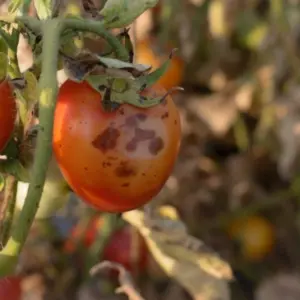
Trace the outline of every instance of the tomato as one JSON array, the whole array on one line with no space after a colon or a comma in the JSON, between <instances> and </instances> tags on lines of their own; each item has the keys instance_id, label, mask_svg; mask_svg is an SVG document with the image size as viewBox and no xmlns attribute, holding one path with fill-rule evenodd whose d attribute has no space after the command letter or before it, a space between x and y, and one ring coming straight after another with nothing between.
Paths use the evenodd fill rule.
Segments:
<instances>
[{"instance_id":1,"label":"tomato","mask_svg":"<svg viewBox=\"0 0 300 300\"><path fill-rule=\"evenodd\" d=\"M118 263L122 265L129 271L134 271L134 263L131 250L132 244L132 236L131 227L127 226L114 233L113 237L109 242L104 250L103 259ZM138 233L138 258L136 263L139 271L143 271L147 268L148 256L148 252L147 247L142 237Z\"/></svg>"},{"instance_id":2,"label":"tomato","mask_svg":"<svg viewBox=\"0 0 300 300\"><path fill-rule=\"evenodd\" d=\"M16 276L11 276L13 277L7 277L0 280L0 299L19 300L21 300L22 293L21 286L21 278Z\"/></svg>"},{"instance_id":3,"label":"tomato","mask_svg":"<svg viewBox=\"0 0 300 300\"><path fill-rule=\"evenodd\" d=\"M8 82L9 81L4 81L0 83L0 116L0 151L2 151L6 145L13 132L14 128L17 110L16 103L13 95L13 91Z\"/></svg>"},{"instance_id":4,"label":"tomato","mask_svg":"<svg viewBox=\"0 0 300 300\"><path fill-rule=\"evenodd\" d=\"M132 234L130 226L126 226L114 232L103 251L103 260L107 260L118 263L122 264L128 271L134 271L134 263L131 257L131 252ZM83 239L84 247L89 248L95 240L97 233L99 229L101 230L102 222L102 218L94 218L90 223L87 229L84 234ZM140 234L138 234L138 257L137 264L138 270L142 271L146 269L148 260L148 252L147 247L144 240ZM67 240L65 246L65 250L70 253L74 251L74 246L71 240ZM80 227L75 226L71 233L71 237L76 238L80 233Z\"/></svg>"},{"instance_id":5,"label":"tomato","mask_svg":"<svg viewBox=\"0 0 300 300\"><path fill-rule=\"evenodd\" d=\"M135 51L135 55L136 63L141 64L151 65L154 70L161 66L169 56L171 52L172 48L168 48L168 50L163 53L158 53L158 51L155 51L154 46L156 43L153 38L147 38L137 42ZM158 84L162 85L167 90L173 87L177 86L181 84L183 78L184 64L182 60L178 55L174 55L172 59L169 67L165 74L158 80Z\"/></svg>"},{"instance_id":6,"label":"tomato","mask_svg":"<svg viewBox=\"0 0 300 300\"><path fill-rule=\"evenodd\" d=\"M55 114L53 137L53 147L57 162L66 180L75 193L90 205L100 210L108 212L121 212L131 210L142 206L158 194L171 173L179 151L181 132L180 118L179 113L170 95L160 105L147 109L143 109L127 104L123 104L114 112L105 112L101 104L101 95L86 82L78 83L68 80L60 88ZM166 91L158 86L145 91L144 95L150 95L157 97L164 95Z\"/></svg>"},{"instance_id":7,"label":"tomato","mask_svg":"<svg viewBox=\"0 0 300 300\"><path fill-rule=\"evenodd\" d=\"M64 249L69 253L73 252L75 250L75 246L73 242L73 239L75 239L79 238L82 233L83 235L83 243L86 248L90 247L94 241L97 234L98 227L101 227L102 219L100 218L93 218L90 222L85 232L82 232L82 230L79 225L76 226L72 229L71 234L71 239L67 239L67 240L64 246Z\"/></svg>"},{"instance_id":8,"label":"tomato","mask_svg":"<svg viewBox=\"0 0 300 300\"><path fill-rule=\"evenodd\" d=\"M273 248L275 239L273 225L266 219L262 217L258 216L250 216L245 218L235 220L231 225L229 229L229 233L232 238L239 242L241 249L242 255L247 259L251 261L258 261L264 258Z\"/></svg>"}]
</instances>

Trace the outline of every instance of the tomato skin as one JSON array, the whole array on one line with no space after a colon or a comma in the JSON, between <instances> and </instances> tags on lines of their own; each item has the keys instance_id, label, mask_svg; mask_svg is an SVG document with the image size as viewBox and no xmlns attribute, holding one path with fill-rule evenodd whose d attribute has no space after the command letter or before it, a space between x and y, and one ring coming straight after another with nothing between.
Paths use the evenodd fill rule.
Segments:
<instances>
[{"instance_id":1,"label":"tomato skin","mask_svg":"<svg viewBox=\"0 0 300 300\"><path fill-rule=\"evenodd\" d=\"M168 46L168 51L158 54L154 51L154 47L152 45L156 44L155 39L151 38L147 38L137 42L135 52L136 63L150 65L152 66L152 70L154 70L161 66L168 58L171 52L172 48ZM183 60L175 54L172 59L170 65L168 69L163 76L159 79L157 83L163 87L168 90L172 88L181 84L183 78L184 66Z\"/></svg>"},{"instance_id":2,"label":"tomato skin","mask_svg":"<svg viewBox=\"0 0 300 300\"><path fill-rule=\"evenodd\" d=\"M126 226L121 228L114 232L104 249L102 259L107 260L121 264L129 271L133 271L134 269L133 261L131 259L131 252L132 234L130 226ZM89 248L93 243L97 235L98 230L101 229L103 219L101 218L94 218L90 223L87 229L84 234L83 239L83 243L86 248ZM146 244L144 240L140 234L138 234L138 255L137 266L139 271L143 271L147 268L148 260L148 250ZM73 252L75 249L74 245L71 239L67 239L65 246L65 250L69 253ZM80 234L79 227L75 226L71 233L71 238L76 238Z\"/></svg>"},{"instance_id":3,"label":"tomato skin","mask_svg":"<svg viewBox=\"0 0 300 300\"><path fill-rule=\"evenodd\" d=\"M13 95L13 91L8 82L6 80L0 83L0 152L3 150L12 134L14 129L15 122L17 110L16 103Z\"/></svg>"},{"instance_id":4,"label":"tomato skin","mask_svg":"<svg viewBox=\"0 0 300 300\"><path fill-rule=\"evenodd\" d=\"M160 105L146 109L138 108L128 104L124 104L114 112L109 113L104 111L101 102L101 95L86 82L78 83L68 80L62 85L59 94L55 114L53 137L53 149L58 164L66 180L76 194L89 204L100 210L110 212L121 212L137 208L151 200L161 189L172 171L179 151L181 135L180 114L170 96ZM163 96L166 91L158 86L145 92L154 96Z\"/></svg>"},{"instance_id":5,"label":"tomato skin","mask_svg":"<svg viewBox=\"0 0 300 300\"><path fill-rule=\"evenodd\" d=\"M21 278L16 276L12 276L10 277L6 277L0 280L0 299L19 300L21 300L22 291L21 288Z\"/></svg>"},{"instance_id":6,"label":"tomato skin","mask_svg":"<svg viewBox=\"0 0 300 300\"><path fill-rule=\"evenodd\" d=\"M268 220L262 217L258 216L251 216L244 218L235 220L231 225L229 229L229 233L232 238L236 240L240 243L242 255L249 261L259 261L263 259L273 248L275 239L273 226Z\"/></svg>"},{"instance_id":7,"label":"tomato skin","mask_svg":"<svg viewBox=\"0 0 300 300\"><path fill-rule=\"evenodd\" d=\"M131 252L132 236L131 227L127 226L115 232L113 236L105 248L103 254L103 260L107 260L118 263L122 265L129 271L134 271L134 263L131 259ZM142 237L138 233L138 244L139 242L138 255L137 266L139 271L143 271L147 268L148 256L148 252L147 247Z\"/></svg>"}]
</instances>

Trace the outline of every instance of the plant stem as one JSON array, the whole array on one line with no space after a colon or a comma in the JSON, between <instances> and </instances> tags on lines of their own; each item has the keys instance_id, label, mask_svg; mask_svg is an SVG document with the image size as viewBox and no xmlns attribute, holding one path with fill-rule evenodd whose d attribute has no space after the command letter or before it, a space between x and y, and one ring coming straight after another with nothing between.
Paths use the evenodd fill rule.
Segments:
<instances>
[{"instance_id":1,"label":"plant stem","mask_svg":"<svg viewBox=\"0 0 300 300\"><path fill-rule=\"evenodd\" d=\"M54 18L54 20L48 20L41 24L42 33L45 38L43 39L42 66L42 71L39 83L39 106L40 128L37 139L37 145L36 154L33 166L32 176L24 206L12 231L12 234L3 250L0 253L0 276L4 276L13 273L17 259L25 242L39 205L45 181L47 169L52 155L52 137L54 114L55 107L58 90L58 85L56 75L57 71L59 44L59 38L62 31L62 22Z\"/></svg>"},{"instance_id":2,"label":"plant stem","mask_svg":"<svg viewBox=\"0 0 300 300\"><path fill-rule=\"evenodd\" d=\"M81 31L86 31L94 33L100 36L106 40L114 50L116 54L118 59L126 61L129 61L129 54L126 49L120 41L113 35L106 30L104 26L98 21L88 20L74 19L68 18L70 19L66 19L63 21L65 29L70 28L75 29Z\"/></svg>"},{"instance_id":3,"label":"plant stem","mask_svg":"<svg viewBox=\"0 0 300 300\"><path fill-rule=\"evenodd\" d=\"M117 230L117 217L115 214L105 213L101 216L102 221L101 224L101 228L97 228L97 237L95 241L92 245L87 256L85 266L85 274L88 275L92 267L97 264L98 261L102 259L103 253L104 250L107 244L115 230Z\"/></svg>"},{"instance_id":4,"label":"plant stem","mask_svg":"<svg viewBox=\"0 0 300 300\"><path fill-rule=\"evenodd\" d=\"M3 207L2 209L3 213L3 218L1 218L0 237L0 242L1 248L4 247L7 241L10 232L14 214L16 199L17 185L17 181L15 177L9 174L6 178L5 189Z\"/></svg>"}]
</instances>

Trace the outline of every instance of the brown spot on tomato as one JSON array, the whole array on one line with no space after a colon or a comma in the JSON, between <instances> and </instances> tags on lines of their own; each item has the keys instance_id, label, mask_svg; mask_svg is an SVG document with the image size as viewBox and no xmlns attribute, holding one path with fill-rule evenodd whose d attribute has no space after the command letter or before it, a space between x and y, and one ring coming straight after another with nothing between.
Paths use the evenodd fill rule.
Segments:
<instances>
[{"instance_id":1,"label":"brown spot on tomato","mask_svg":"<svg viewBox=\"0 0 300 300\"><path fill-rule=\"evenodd\" d=\"M104 168L112 166L113 165L109 162L103 162L102 164L103 168Z\"/></svg>"},{"instance_id":2,"label":"brown spot on tomato","mask_svg":"<svg viewBox=\"0 0 300 300\"><path fill-rule=\"evenodd\" d=\"M141 121L145 121L147 119L147 115L143 113L139 113L135 115L138 120Z\"/></svg>"},{"instance_id":3,"label":"brown spot on tomato","mask_svg":"<svg viewBox=\"0 0 300 300\"><path fill-rule=\"evenodd\" d=\"M155 136L155 132L154 130L150 130L146 129L136 128L135 131L135 135L134 140L135 138L137 142L144 141L146 141L154 138Z\"/></svg>"},{"instance_id":4,"label":"brown spot on tomato","mask_svg":"<svg viewBox=\"0 0 300 300\"><path fill-rule=\"evenodd\" d=\"M130 152L134 152L137 148L137 141L134 139L131 140L131 141L127 143L126 148L126 150Z\"/></svg>"},{"instance_id":5,"label":"brown spot on tomato","mask_svg":"<svg viewBox=\"0 0 300 300\"><path fill-rule=\"evenodd\" d=\"M161 137L157 137L153 139L150 142L148 147L149 151L152 155L156 155L163 149L164 145L163 139Z\"/></svg>"},{"instance_id":6,"label":"brown spot on tomato","mask_svg":"<svg viewBox=\"0 0 300 300\"><path fill-rule=\"evenodd\" d=\"M129 126L130 127L137 127L138 125L138 120L135 115L133 115L131 116L126 118L125 121L125 125Z\"/></svg>"},{"instance_id":7,"label":"brown spot on tomato","mask_svg":"<svg viewBox=\"0 0 300 300\"><path fill-rule=\"evenodd\" d=\"M122 187L127 187L131 184L129 183L124 183L123 182Z\"/></svg>"},{"instance_id":8,"label":"brown spot on tomato","mask_svg":"<svg viewBox=\"0 0 300 300\"><path fill-rule=\"evenodd\" d=\"M125 114L124 109L125 108L120 108L119 111L121 115L124 115Z\"/></svg>"},{"instance_id":9,"label":"brown spot on tomato","mask_svg":"<svg viewBox=\"0 0 300 300\"><path fill-rule=\"evenodd\" d=\"M109 160L113 160L114 161L119 159L116 157L111 156L107 156L108 161Z\"/></svg>"},{"instance_id":10,"label":"brown spot on tomato","mask_svg":"<svg viewBox=\"0 0 300 300\"><path fill-rule=\"evenodd\" d=\"M144 173L142 173L142 176L146 176L146 174Z\"/></svg>"},{"instance_id":11,"label":"brown spot on tomato","mask_svg":"<svg viewBox=\"0 0 300 300\"><path fill-rule=\"evenodd\" d=\"M131 177L136 175L137 173L134 167L132 166L127 162L123 163L121 162L119 166L115 169L115 173L117 177Z\"/></svg>"},{"instance_id":12,"label":"brown spot on tomato","mask_svg":"<svg viewBox=\"0 0 300 300\"><path fill-rule=\"evenodd\" d=\"M169 113L167 112L165 112L161 117L161 119L165 119L169 117Z\"/></svg>"},{"instance_id":13,"label":"brown spot on tomato","mask_svg":"<svg viewBox=\"0 0 300 300\"><path fill-rule=\"evenodd\" d=\"M118 129L110 127L108 127L99 135L96 138L92 143L93 146L103 152L114 149L116 147L117 143L117 141L120 135L120 131Z\"/></svg>"},{"instance_id":14,"label":"brown spot on tomato","mask_svg":"<svg viewBox=\"0 0 300 300\"><path fill-rule=\"evenodd\" d=\"M128 126L133 127L137 127L140 120L140 122L146 121L147 117L148 116L143 113L138 113L136 114L131 116L127 118L126 117L125 124Z\"/></svg>"},{"instance_id":15,"label":"brown spot on tomato","mask_svg":"<svg viewBox=\"0 0 300 300\"><path fill-rule=\"evenodd\" d=\"M175 119L174 124L177 125L177 120L176 121Z\"/></svg>"}]
</instances>

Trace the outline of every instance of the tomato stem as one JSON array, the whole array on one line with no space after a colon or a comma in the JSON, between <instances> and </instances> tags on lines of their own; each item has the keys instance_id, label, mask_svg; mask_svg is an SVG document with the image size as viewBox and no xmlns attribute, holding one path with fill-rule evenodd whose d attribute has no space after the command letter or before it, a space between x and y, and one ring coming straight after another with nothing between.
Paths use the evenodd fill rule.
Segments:
<instances>
[{"instance_id":1,"label":"tomato stem","mask_svg":"<svg viewBox=\"0 0 300 300\"><path fill-rule=\"evenodd\" d=\"M86 261L85 266L85 274L88 275L92 267L97 264L98 261L102 259L103 253L104 250L112 235L117 229L117 215L109 213L105 213L101 216L102 220L101 225L101 229L100 231L98 227L97 229L97 237L89 250Z\"/></svg>"},{"instance_id":2,"label":"tomato stem","mask_svg":"<svg viewBox=\"0 0 300 300\"><path fill-rule=\"evenodd\" d=\"M48 38L43 39L42 66L42 71L39 83L39 107L40 129L37 139L37 145L36 154L33 166L32 176L24 206L12 231L12 234L6 245L0 253L0 276L4 276L13 273L18 256L21 251L28 234L38 208L44 185L48 166L52 153L52 135L54 115L56 100L58 92L58 84L56 76L57 71L59 44L59 39L62 28L62 24L58 19L48 20L42 24L42 34Z\"/></svg>"},{"instance_id":3,"label":"tomato stem","mask_svg":"<svg viewBox=\"0 0 300 300\"><path fill-rule=\"evenodd\" d=\"M65 28L70 28L75 29L81 31L86 31L94 33L100 36L106 40L114 50L116 54L118 59L126 61L129 61L129 54L127 50L124 45L120 42L118 38L117 38L105 29L104 25L100 22L99 21L89 20L73 19L69 18L71 19L66 19L63 21Z\"/></svg>"}]
</instances>

